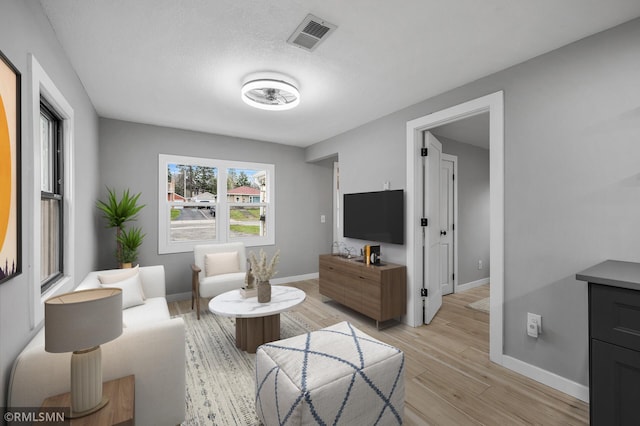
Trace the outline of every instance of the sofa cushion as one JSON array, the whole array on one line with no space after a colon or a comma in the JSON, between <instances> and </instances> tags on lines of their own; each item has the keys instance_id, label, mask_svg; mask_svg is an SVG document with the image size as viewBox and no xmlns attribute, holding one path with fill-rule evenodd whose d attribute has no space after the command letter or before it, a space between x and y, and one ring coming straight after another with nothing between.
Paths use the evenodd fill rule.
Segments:
<instances>
[{"instance_id":1,"label":"sofa cushion","mask_svg":"<svg viewBox=\"0 0 640 426\"><path fill-rule=\"evenodd\" d=\"M170 318L170 315L167 304L166 299L161 297L155 298L147 298L143 304L123 310L123 324L128 328L134 327L151 323L156 323Z\"/></svg>"},{"instance_id":2,"label":"sofa cushion","mask_svg":"<svg viewBox=\"0 0 640 426\"><path fill-rule=\"evenodd\" d=\"M135 275L139 273L139 265L135 265L137 267L110 271L106 273L102 273L98 274L98 279L101 284L110 284L121 281L125 279Z\"/></svg>"},{"instance_id":3,"label":"sofa cushion","mask_svg":"<svg viewBox=\"0 0 640 426\"><path fill-rule=\"evenodd\" d=\"M102 287L114 288L118 288L122 289L122 295L123 309L125 309L139 305L144 303L144 295L142 290L142 286L139 274L136 272L136 274L122 280L107 284L101 283Z\"/></svg>"},{"instance_id":4,"label":"sofa cushion","mask_svg":"<svg viewBox=\"0 0 640 426\"><path fill-rule=\"evenodd\" d=\"M226 274L231 273L236 273L240 271L239 256L237 250L232 252L211 253L205 254L205 273L206 277Z\"/></svg>"}]
</instances>

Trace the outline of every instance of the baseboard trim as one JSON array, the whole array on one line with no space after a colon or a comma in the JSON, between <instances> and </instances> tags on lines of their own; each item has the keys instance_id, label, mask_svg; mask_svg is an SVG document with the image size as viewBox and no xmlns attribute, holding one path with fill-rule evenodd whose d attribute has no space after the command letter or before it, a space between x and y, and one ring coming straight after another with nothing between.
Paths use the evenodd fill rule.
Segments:
<instances>
[{"instance_id":1,"label":"baseboard trim","mask_svg":"<svg viewBox=\"0 0 640 426\"><path fill-rule=\"evenodd\" d=\"M191 292L185 292L183 293L178 293L174 294L166 295L166 298L167 302L174 302L178 301L189 300L191 297Z\"/></svg>"},{"instance_id":2,"label":"baseboard trim","mask_svg":"<svg viewBox=\"0 0 640 426\"><path fill-rule=\"evenodd\" d=\"M300 281L312 279L316 279L320 276L318 272L308 274L293 276L271 279L270 283L274 285L278 285L290 283ZM171 302L187 300L191 299L191 292L185 292L172 294L166 296L167 302Z\"/></svg>"},{"instance_id":3,"label":"baseboard trim","mask_svg":"<svg viewBox=\"0 0 640 426\"><path fill-rule=\"evenodd\" d=\"M509 356L503 354L502 359L502 366L534 380L578 399L587 403L589 402L589 387L563 377L551 372Z\"/></svg>"},{"instance_id":4,"label":"baseboard trim","mask_svg":"<svg viewBox=\"0 0 640 426\"><path fill-rule=\"evenodd\" d=\"M312 273L294 276L270 279L271 284L277 285L300 281L319 278L319 273L315 272L317 273Z\"/></svg>"},{"instance_id":5,"label":"baseboard trim","mask_svg":"<svg viewBox=\"0 0 640 426\"><path fill-rule=\"evenodd\" d=\"M462 284L458 284L455 289L455 292L461 292L469 290L476 287L490 283L490 277L487 277L482 279Z\"/></svg>"}]
</instances>

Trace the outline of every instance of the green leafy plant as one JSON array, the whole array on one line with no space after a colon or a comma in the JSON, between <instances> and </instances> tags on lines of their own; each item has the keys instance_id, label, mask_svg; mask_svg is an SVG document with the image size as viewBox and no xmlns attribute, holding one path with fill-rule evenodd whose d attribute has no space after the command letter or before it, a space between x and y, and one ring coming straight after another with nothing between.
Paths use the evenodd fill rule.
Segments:
<instances>
[{"instance_id":1,"label":"green leafy plant","mask_svg":"<svg viewBox=\"0 0 640 426\"><path fill-rule=\"evenodd\" d=\"M136 261L138 257L138 249L142 244L145 235L140 227L133 227L128 230L124 228L122 229L120 234L117 238L117 242L119 243L121 250L118 259L120 263L132 263Z\"/></svg>"},{"instance_id":2,"label":"green leafy plant","mask_svg":"<svg viewBox=\"0 0 640 426\"><path fill-rule=\"evenodd\" d=\"M132 221L137 219L137 215L144 206L137 203L142 193L131 195L127 188L119 199L115 190L108 188L108 197L106 202L99 200L96 203L96 207L103 213L103 217L108 221L107 227L112 228L116 228L116 258L119 262L126 263L121 260L125 255L123 245L121 242L125 223ZM135 248L137 257L137 249L142 242L140 239L140 243ZM145 235L140 233L141 240ZM130 253L126 255L129 257Z\"/></svg>"}]
</instances>

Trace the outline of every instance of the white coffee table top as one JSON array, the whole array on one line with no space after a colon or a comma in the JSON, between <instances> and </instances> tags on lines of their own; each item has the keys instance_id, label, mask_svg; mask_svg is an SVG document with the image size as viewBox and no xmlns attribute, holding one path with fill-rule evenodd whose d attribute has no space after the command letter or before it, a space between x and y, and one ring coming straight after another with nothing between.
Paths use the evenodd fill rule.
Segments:
<instances>
[{"instance_id":1,"label":"white coffee table top","mask_svg":"<svg viewBox=\"0 0 640 426\"><path fill-rule=\"evenodd\" d=\"M277 314L288 310L301 303L305 300L306 296L305 292L299 289L292 287L276 285L272 285L271 290L271 301L266 303L259 303L256 297L243 298L238 290L229 291L212 298L209 304L209 310L214 313L224 316L230 316L244 318L260 317Z\"/></svg>"}]
</instances>

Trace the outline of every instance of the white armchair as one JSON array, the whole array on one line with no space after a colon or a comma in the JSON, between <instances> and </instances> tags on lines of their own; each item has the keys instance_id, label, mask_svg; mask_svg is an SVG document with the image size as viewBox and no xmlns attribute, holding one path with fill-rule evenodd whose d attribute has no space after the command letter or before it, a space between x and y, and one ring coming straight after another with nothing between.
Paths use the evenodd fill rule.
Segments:
<instances>
[{"instance_id":1,"label":"white armchair","mask_svg":"<svg viewBox=\"0 0 640 426\"><path fill-rule=\"evenodd\" d=\"M192 267L192 309L194 309L194 299L197 307L197 318L200 319L200 298L205 297L209 298L234 289L238 289L244 286L247 267L246 249L243 243L224 243L218 244L198 245L194 247L194 263Z\"/></svg>"}]
</instances>

